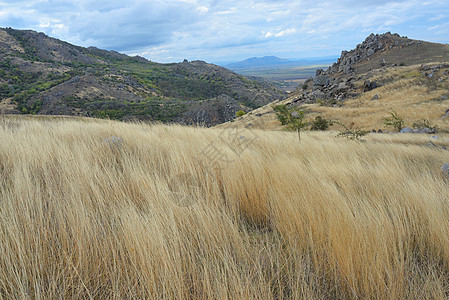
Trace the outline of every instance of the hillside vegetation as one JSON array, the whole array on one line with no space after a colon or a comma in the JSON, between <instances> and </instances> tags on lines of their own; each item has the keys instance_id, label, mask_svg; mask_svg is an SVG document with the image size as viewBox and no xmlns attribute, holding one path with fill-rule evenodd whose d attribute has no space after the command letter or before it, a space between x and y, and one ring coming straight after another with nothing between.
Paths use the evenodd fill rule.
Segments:
<instances>
[{"instance_id":1,"label":"hillside vegetation","mask_svg":"<svg viewBox=\"0 0 449 300\"><path fill-rule=\"evenodd\" d=\"M241 107L256 108L283 97L285 93L267 81L257 81L237 74L224 68L201 61L197 61L167 64L156 63L141 57L130 57L114 51L102 50L94 47L84 48L67 43L33 31L16 30L11 28L0 28L0 109L6 113L89 116L98 118L151 120L191 124L202 123L209 126L232 119ZM224 95L229 99L224 104L216 99ZM199 109L197 101L203 101Z\"/></svg>"},{"instance_id":2,"label":"hillside vegetation","mask_svg":"<svg viewBox=\"0 0 449 300\"><path fill-rule=\"evenodd\" d=\"M85 119L64 119L1 117L0 123L0 298L50 298L261 299L373 299L441 299L449 297L449 182L441 174L440 168L449 158L443 149L424 147L407 135L373 135L364 143L336 138L328 132L303 134L299 144L294 133L235 129L209 129L177 126L133 124ZM447 146L448 135L435 142Z\"/></svg>"}]
</instances>

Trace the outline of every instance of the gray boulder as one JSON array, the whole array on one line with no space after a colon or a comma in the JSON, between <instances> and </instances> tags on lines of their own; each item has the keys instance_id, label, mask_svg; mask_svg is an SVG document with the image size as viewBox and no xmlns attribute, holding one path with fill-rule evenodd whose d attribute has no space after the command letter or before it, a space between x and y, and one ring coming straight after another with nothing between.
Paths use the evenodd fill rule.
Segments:
<instances>
[{"instance_id":1,"label":"gray boulder","mask_svg":"<svg viewBox=\"0 0 449 300\"><path fill-rule=\"evenodd\" d=\"M330 80L328 76L324 75L319 75L314 78L313 83L314 86L328 86L330 84Z\"/></svg>"},{"instance_id":2,"label":"gray boulder","mask_svg":"<svg viewBox=\"0 0 449 300\"><path fill-rule=\"evenodd\" d=\"M448 179L449 177L449 165L448 163L444 163L444 164L441 168L441 169L443 176L447 177Z\"/></svg>"},{"instance_id":3,"label":"gray boulder","mask_svg":"<svg viewBox=\"0 0 449 300\"><path fill-rule=\"evenodd\" d=\"M402 133L409 133L426 134L432 134L436 133L435 129L427 128L425 128L413 129L409 127L405 127L399 132ZM435 139L436 136L431 138Z\"/></svg>"},{"instance_id":4,"label":"gray boulder","mask_svg":"<svg viewBox=\"0 0 449 300\"><path fill-rule=\"evenodd\" d=\"M427 128L422 128L418 129L414 129L414 133L432 134L436 133L436 130L435 129Z\"/></svg>"},{"instance_id":5,"label":"gray boulder","mask_svg":"<svg viewBox=\"0 0 449 300\"><path fill-rule=\"evenodd\" d=\"M365 80L364 85L363 91L365 92L369 91L378 87L377 83L374 81L371 82L370 80Z\"/></svg>"},{"instance_id":6,"label":"gray boulder","mask_svg":"<svg viewBox=\"0 0 449 300\"><path fill-rule=\"evenodd\" d=\"M317 90L313 92L312 95L314 99L323 99L325 98L325 94L321 91L319 90Z\"/></svg>"},{"instance_id":7,"label":"gray boulder","mask_svg":"<svg viewBox=\"0 0 449 300\"><path fill-rule=\"evenodd\" d=\"M348 89L348 85L347 87L346 83L342 82L338 84L337 91L343 91Z\"/></svg>"},{"instance_id":8,"label":"gray boulder","mask_svg":"<svg viewBox=\"0 0 449 300\"><path fill-rule=\"evenodd\" d=\"M379 98L378 94L374 95L371 99L372 101L376 100L380 99Z\"/></svg>"},{"instance_id":9,"label":"gray boulder","mask_svg":"<svg viewBox=\"0 0 449 300\"><path fill-rule=\"evenodd\" d=\"M398 132L401 133L414 133L413 129L409 127L406 127L402 129Z\"/></svg>"}]
</instances>

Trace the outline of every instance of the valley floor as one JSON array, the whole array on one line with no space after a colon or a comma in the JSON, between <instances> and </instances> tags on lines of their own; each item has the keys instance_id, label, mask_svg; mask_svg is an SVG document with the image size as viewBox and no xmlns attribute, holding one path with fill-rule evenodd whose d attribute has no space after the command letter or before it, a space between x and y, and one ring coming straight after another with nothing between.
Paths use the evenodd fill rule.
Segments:
<instances>
[{"instance_id":1,"label":"valley floor","mask_svg":"<svg viewBox=\"0 0 449 300\"><path fill-rule=\"evenodd\" d=\"M50 118L1 117L0 122L0 293L0 298L87 298L224 299L425 299L449 298L449 180L443 177L440 168L449 161L449 152L438 147L426 147L429 135L369 135L364 143L335 137L335 132L304 133L299 143L295 133L228 128L203 128ZM436 146L449 146L449 136L441 134Z\"/></svg>"}]
</instances>

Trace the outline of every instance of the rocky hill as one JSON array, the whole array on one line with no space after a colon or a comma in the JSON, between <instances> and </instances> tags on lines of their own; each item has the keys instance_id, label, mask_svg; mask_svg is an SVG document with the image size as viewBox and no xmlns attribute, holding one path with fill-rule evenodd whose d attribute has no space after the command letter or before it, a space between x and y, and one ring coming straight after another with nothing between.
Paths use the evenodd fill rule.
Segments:
<instances>
[{"instance_id":1,"label":"rocky hill","mask_svg":"<svg viewBox=\"0 0 449 300\"><path fill-rule=\"evenodd\" d=\"M369 130L382 128L382 118L393 108L408 121L410 126L419 119L427 119L436 124L442 129L449 130L449 119L447 115L449 108L449 45L414 40L387 32L383 34L372 34L354 49L350 51L343 51L340 58L326 70L320 69L316 71L316 76L308 80L297 88L286 100L274 103L258 109L232 123L232 126L239 126L255 125L265 128L277 129L281 127L275 116L272 105L283 104L291 106L302 106L308 111L310 120L318 114L350 124L354 122L360 127Z\"/></svg>"},{"instance_id":2,"label":"rocky hill","mask_svg":"<svg viewBox=\"0 0 449 300\"><path fill-rule=\"evenodd\" d=\"M89 116L124 120L133 119L188 123L196 120L208 126L217 124L221 120L228 120L234 118L236 110L256 108L284 97L284 92L266 81L259 81L242 76L218 66L199 61L165 64L156 63L141 57L130 57L114 51L107 51L93 47L85 48L73 45L50 37L42 33L4 28L0 30L0 109L2 113L40 114ZM226 99L226 109L212 108L218 99Z\"/></svg>"},{"instance_id":3,"label":"rocky hill","mask_svg":"<svg viewBox=\"0 0 449 300\"><path fill-rule=\"evenodd\" d=\"M388 67L405 66L435 62L449 62L449 46L447 45L409 39L399 35L388 32L383 34L372 34L354 49L350 51L342 51L341 56L335 63L326 70L318 69L315 77L302 86L303 90L295 101L304 104L314 103L318 101L333 105L337 105L346 99L358 97L361 92L366 92L377 87L382 83L377 82L365 81L361 89L354 85L355 81L363 79L363 75L373 70L380 69L386 70Z\"/></svg>"}]
</instances>

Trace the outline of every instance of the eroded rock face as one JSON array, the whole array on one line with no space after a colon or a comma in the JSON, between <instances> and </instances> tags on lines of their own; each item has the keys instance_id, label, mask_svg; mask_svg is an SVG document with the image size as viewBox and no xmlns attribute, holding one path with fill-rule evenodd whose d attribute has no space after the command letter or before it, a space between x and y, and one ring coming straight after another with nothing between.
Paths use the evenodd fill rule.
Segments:
<instances>
[{"instance_id":1,"label":"eroded rock face","mask_svg":"<svg viewBox=\"0 0 449 300\"><path fill-rule=\"evenodd\" d=\"M189 125L198 125L210 127L216 125L233 120L236 116L236 112L241 109L241 108L237 101L233 98L224 94L214 98L202 101L198 101L193 103L184 114L178 121L181 123Z\"/></svg>"},{"instance_id":2,"label":"eroded rock face","mask_svg":"<svg viewBox=\"0 0 449 300\"><path fill-rule=\"evenodd\" d=\"M319 75L314 78L313 85L316 86L321 86L319 87L328 86L330 83L330 79L328 75Z\"/></svg>"},{"instance_id":3,"label":"eroded rock face","mask_svg":"<svg viewBox=\"0 0 449 300\"><path fill-rule=\"evenodd\" d=\"M331 106L339 106L341 101L351 98L357 97L360 93L367 92L380 87L382 83L370 80L362 81L371 77L361 75L368 73L372 70L396 66L403 62L399 62L394 58L384 54L403 52L397 50L414 45L419 46L421 42L408 39L409 38L388 32L383 34L371 34L360 44L350 51L342 51L340 58L331 66L327 70L319 69L317 70L314 78L309 79L305 85L313 88L307 88L292 101L296 105L314 103L318 101L324 105ZM429 76L435 73L436 75L443 66L423 66L421 71ZM373 101L380 99L381 95L372 96ZM413 48L409 51L417 51L417 49ZM443 118L449 116L447 113ZM363 84L359 85L360 80Z\"/></svg>"},{"instance_id":4,"label":"eroded rock face","mask_svg":"<svg viewBox=\"0 0 449 300\"><path fill-rule=\"evenodd\" d=\"M350 51L342 51L341 56L326 72L328 74L334 74L338 73L349 74L354 72L353 66L357 63L363 60L369 59L377 53L393 48L410 46L415 44L416 42L412 40L409 40L404 37L401 38L398 34L392 34L389 32L382 34L372 34L367 37L364 42L356 46L356 48ZM387 64L386 60L382 60L381 62L382 66Z\"/></svg>"},{"instance_id":5,"label":"eroded rock face","mask_svg":"<svg viewBox=\"0 0 449 300\"><path fill-rule=\"evenodd\" d=\"M374 81L367 80L364 82L364 86L363 91L365 92L370 91L378 87L377 83Z\"/></svg>"}]
</instances>

